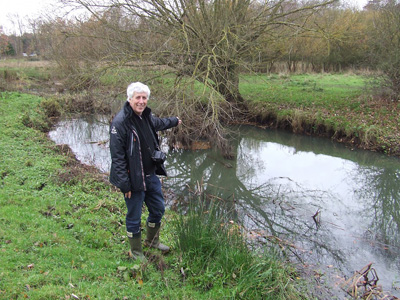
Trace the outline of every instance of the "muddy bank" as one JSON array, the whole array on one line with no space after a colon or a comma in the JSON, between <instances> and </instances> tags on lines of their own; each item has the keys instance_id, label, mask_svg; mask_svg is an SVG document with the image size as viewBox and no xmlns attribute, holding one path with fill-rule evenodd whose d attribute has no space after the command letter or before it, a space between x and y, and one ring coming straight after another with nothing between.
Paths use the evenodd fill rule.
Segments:
<instances>
[{"instance_id":1,"label":"muddy bank","mask_svg":"<svg viewBox=\"0 0 400 300\"><path fill-rule=\"evenodd\" d=\"M399 132L393 132L393 136L387 137L381 136L377 138L375 137L368 139L362 138L357 132L347 133L342 130L334 130L332 127L322 123L317 122L313 116L307 117L299 121L289 117L285 119L279 119L274 112L263 112L261 115L258 108L252 111L248 111L251 116L246 123L259 127L266 128L281 129L292 133L318 137L328 138L336 142L341 143L352 149L356 148L386 154L391 156L400 157L400 142ZM349 118L348 122L352 122L351 118Z\"/></svg>"}]
</instances>

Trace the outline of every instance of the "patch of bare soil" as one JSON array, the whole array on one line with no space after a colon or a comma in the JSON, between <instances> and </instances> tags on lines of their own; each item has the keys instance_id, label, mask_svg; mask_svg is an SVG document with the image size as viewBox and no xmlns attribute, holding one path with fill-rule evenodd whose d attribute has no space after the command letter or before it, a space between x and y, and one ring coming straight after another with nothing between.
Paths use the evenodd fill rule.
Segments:
<instances>
[{"instance_id":1,"label":"patch of bare soil","mask_svg":"<svg viewBox=\"0 0 400 300\"><path fill-rule=\"evenodd\" d=\"M67 161L64 165L63 168L58 171L57 178L58 181L63 184L74 185L78 183L88 179L89 176L91 180L93 180L104 183L111 186L108 180L108 174L102 173L95 167L84 164L79 161L71 149L68 145L63 144L61 145L56 145L55 148L57 152L67 157Z\"/></svg>"}]
</instances>

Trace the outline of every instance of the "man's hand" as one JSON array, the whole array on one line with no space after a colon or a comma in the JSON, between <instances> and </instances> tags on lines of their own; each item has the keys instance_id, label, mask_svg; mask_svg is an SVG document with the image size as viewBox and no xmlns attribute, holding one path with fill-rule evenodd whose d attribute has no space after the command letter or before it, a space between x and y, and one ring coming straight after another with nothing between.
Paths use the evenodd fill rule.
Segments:
<instances>
[{"instance_id":1,"label":"man's hand","mask_svg":"<svg viewBox=\"0 0 400 300\"><path fill-rule=\"evenodd\" d=\"M124 194L126 196L124 197L130 199L131 197L131 191L128 192Z\"/></svg>"}]
</instances>

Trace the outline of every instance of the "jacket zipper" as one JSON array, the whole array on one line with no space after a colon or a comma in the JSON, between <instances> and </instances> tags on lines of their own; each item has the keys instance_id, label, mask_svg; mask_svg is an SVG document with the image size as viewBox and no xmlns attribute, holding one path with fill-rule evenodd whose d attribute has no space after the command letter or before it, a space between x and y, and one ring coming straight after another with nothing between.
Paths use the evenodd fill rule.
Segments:
<instances>
[{"instance_id":1,"label":"jacket zipper","mask_svg":"<svg viewBox=\"0 0 400 300\"><path fill-rule=\"evenodd\" d=\"M132 157L133 152L133 148L134 134L137 139L139 144L139 149L140 163L141 167L142 181L144 189L144 191L146 191L146 187L145 178L144 170L142 161L141 146L140 140L138 135L134 129L132 129L133 135L132 133L131 143L131 147L130 156Z\"/></svg>"}]
</instances>

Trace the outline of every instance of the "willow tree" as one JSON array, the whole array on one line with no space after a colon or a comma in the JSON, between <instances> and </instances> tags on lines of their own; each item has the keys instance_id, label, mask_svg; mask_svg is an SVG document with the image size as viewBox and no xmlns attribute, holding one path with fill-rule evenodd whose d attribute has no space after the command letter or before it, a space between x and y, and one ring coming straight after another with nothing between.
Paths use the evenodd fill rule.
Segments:
<instances>
[{"instance_id":1,"label":"willow tree","mask_svg":"<svg viewBox=\"0 0 400 300\"><path fill-rule=\"evenodd\" d=\"M114 48L115 55L118 59L122 57L135 60L139 57L144 58L148 64L150 58L153 63L164 64L175 70L179 76L191 76L210 87L219 93L229 102L235 104L243 104L244 100L239 91L239 72L242 66L246 65L243 59L254 47L258 47L258 39L279 26L289 26L299 30L304 29L305 19L316 10L336 1L296 1L278 0L274 1L246 0L109 0L105 1L85 0L64 0L65 3L73 3L85 8L100 20L104 21L103 15L104 11L117 8L123 10L123 16L136 22L136 28L123 28L111 23L107 25L126 35L132 34L137 37L134 51L125 52L130 47ZM141 44L139 34L144 38L152 36L151 42L147 39Z\"/></svg>"},{"instance_id":2,"label":"willow tree","mask_svg":"<svg viewBox=\"0 0 400 300\"><path fill-rule=\"evenodd\" d=\"M268 35L274 36L278 28L284 26L293 28L293 35L305 29L306 19L317 10L336 1L296 1L278 0L272 1L250 0L107 0L103 1L89 0L62 0L66 4L73 4L90 12L91 20L96 19L99 25L108 27L107 34L101 34L100 38L112 49L102 63L112 63L126 64L133 61L136 67L142 64L149 66L161 65L166 66L179 78L190 78L203 84L204 89L220 98L233 109L229 110L241 113L246 111L246 102L239 90L239 73L248 66L250 53L256 48L269 46L259 42L261 37ZM207 107L206 112L212 111L213 123L218 122L220 105L213 103L212 107ZM109 18L118 14L118 18ZM111 35L110 30L116 32ZM105 39L112 36L111 40Z\"/></svg>"}]
</instances>

